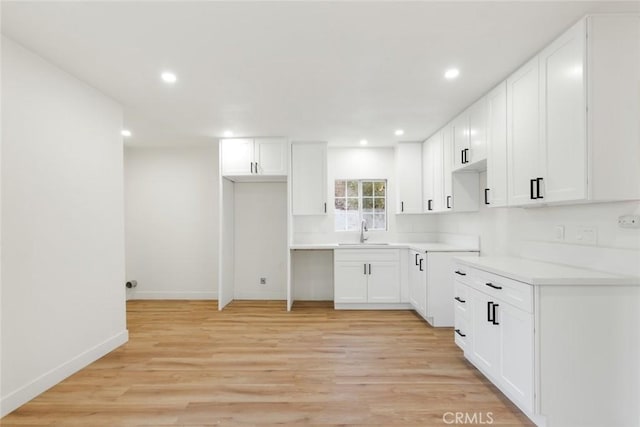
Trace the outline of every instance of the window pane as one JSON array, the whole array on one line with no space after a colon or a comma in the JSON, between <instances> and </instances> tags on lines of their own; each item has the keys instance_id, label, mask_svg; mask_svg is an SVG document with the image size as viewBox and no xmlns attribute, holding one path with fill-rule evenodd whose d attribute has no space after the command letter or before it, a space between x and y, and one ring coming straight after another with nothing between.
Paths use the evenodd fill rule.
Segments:
<instances>
[{"instance_id":1,"label":"window pane","mask_svg":"<svg viewBox=\"0 0 640 427\"><path fill-rule=\"evenodd\" d=\"M385 196L385 182L383 181L377 181L374 183L375 191L375 196Z\"/></svg>"},{"instance_id":2,"label":"window pane","mask_svg":"<svg viewBox=\"0 0 640 427\"><path fill-rule=\"evenodd\" d=\"M337 210L344 211L346 208L345 203L346 205L346 199L342 198L336 198L335 201L335 209Z\"/></svg>"},{"instance_id":3,"label":"window pane","mask_svg":"<svg viewBox=\"0 0 640 427\"><path fill-rule=\"evenodd\" d=\"M373 198L368 197L364 197L363 200L363 210L369 210L373 209Z\"/></svg>"},{"instance_id":4,"label":"window pane","mask_svg":"<svg viewBox=\"0 0 640 427\"><path fill-rule=\"evenodd\" d=\"M360 220L358 211L347 211L346 218L347 216L347 230L359 230Z\"/></svg>"},{"instance_id":5,"label":"window pane","mask_svg":"<svg viewBox=\"0 0 640 427\"><path fill-rule=\"evenodd\" d=\"M373 215L374 214L368 213L363 213L362 217L366 222L368 228L374 228Z\"/></svg>"},{"instance_id":6,"label":"window pane","mask_svg":"<svg viewBox=\"0 0 640 427\"><path fill-rule=\"evenodd\" d=\"M358 197L358 181L348 181L347 184L347 196L352 197Z\"/></svg>"},{"instance_id":7,"label":"window pane","mask_svg":"<svg viewBox=\"0 0 640 427\"><path fill-rule=\"evenodd\" d=\"M364 181L362 184L363 197L364 196L373 196L373 183Z\"/></svg>"},{"instance_id":8,"label":"window pane","mask_svg":"<svg viewBox=\"0 0 640 427\"><path fill-rule=\"evenodd\" d=\"M347 201L347 209L350 211L358 211L359 209L359 202L358 198L348 198Z\"/></svg>"},{"instance_id":9,"label":"window pane","mask_svg":"<svg viewBox=\"0 0 640 427\"><path fill-rule=\"evenodd\" d=\"M374 206L376 210L384 210L385 208L385 199L383 198L375 198Z\"/></svg>"},{"instance_id":10,"label":"window pane","mask_svg":"<svg viewBox=\"0 0 640 427\"><path fill-rule=\"evenodd\" d=\"M385 215L383 214L375 214L374 217L374 228L377 229L386 229L386 224Z\"/></svg>"},{"instance_id":11,"label":"window pane","mask_svg":"<svg viewBox=\"0 0 640 427\"><path fill-rule=\"evenodd\" d=\"M343 180L336 180L335 183L335 197L345 197L345 190L346 182Z\"/></svg>"}]
</instances>

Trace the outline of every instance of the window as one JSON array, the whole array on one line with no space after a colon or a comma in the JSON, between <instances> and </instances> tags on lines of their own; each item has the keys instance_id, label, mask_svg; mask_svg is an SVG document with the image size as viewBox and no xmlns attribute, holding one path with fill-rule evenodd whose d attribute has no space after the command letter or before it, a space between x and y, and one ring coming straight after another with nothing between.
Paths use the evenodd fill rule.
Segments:
<instances>
[{"instance_id":1,"label":"window","mask_svg":"<svg viewBox=\"0 0 640 427\"><path fill-rule=\"evenodd\" d=\"M369 230L387 230L386 211L386 180L335 180L335 231L359 231L362 219L364 219Z\"/></svg>"}]
</instances>

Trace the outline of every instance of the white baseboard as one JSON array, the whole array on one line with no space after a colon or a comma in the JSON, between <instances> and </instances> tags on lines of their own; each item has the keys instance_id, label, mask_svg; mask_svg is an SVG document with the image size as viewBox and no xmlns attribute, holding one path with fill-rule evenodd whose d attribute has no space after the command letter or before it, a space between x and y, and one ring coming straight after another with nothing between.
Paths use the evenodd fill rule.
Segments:
<instances>
[{"instance_id":1,"label":"white baseboard","mask_svg":"<svg viewBox=\"0 0 640 427\"><path fill-rule=\"evenodd\" d=\"M217 292L209 291L141 291L137 292L132 292L127 299L130 300L217 300L218 296Z\"/></svg>"},{"instance_id":2,"label":"white baseboard","mask_svg":"<svg viewBox=\"0 0 640 427\"><path fill-rule=\"evenodd\" d=\"M73 374L107 354L128 341L128 331L126 329L112 337L81 353L70 360L45 373L29 383L11 392L7 395L2 397L0 401L0 417L3 417L47 390Z\"/></svg>"},{"instance_id":3,"label":"white baseboard","mask_svg":"<svg viewBox=\"0 0 640 427\"><path fill-rule=\"evenodd\" d=\"M334 303L334 309L337 310L412 310L413 308L410 303Z\"/></svg>"}]
</instances>

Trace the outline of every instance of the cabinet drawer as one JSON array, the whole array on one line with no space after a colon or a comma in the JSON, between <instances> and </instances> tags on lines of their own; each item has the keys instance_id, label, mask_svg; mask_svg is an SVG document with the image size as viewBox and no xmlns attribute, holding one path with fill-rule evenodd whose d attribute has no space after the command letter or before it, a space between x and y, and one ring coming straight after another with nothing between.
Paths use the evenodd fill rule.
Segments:
<instances>
[{"instance_id":1,"label":"cabinet drawer","mask_svg":"<svg viewBox=\"0 0 640 427\"><path fill-rule=\"evenodd\" d=\"M461 317L468 320L469 301L468 298L468 286L456 280L454 283L454 300L455 318Z\"/></svg>"},{"instance_id":2,"label":"cabinet drawer","mask_svg":"<svg viewBox=\"0 0 640 427\"><path fill-rule=\"evenodd\" d=\"M336 262L341 261L359 261L363 262L384 261L400 261L400 249L394 249L336 249L334 252L334 259Z\"/></svg>"},{"instance_id":3,"label":"cabinet drawer","mask_svg":"<svg viewBox=\"0 0 640 427\"><path fill-rule=\"evenodd\" d=\"M459 281L468 285L472 288L517 307L529 313L533 313L533 288L531 285L498 275L474 268L456 265L456 271L464 271L465 276L461 276L457 275Z\"/></svg>"},{"instance_id":4,"label":"cabinet drawer","mask_svg":"<svg viewBox=\"0 0 640 427\"><path fill-rule=\"evenodd\" d=\"M456 312L454 331L454 340L456 344L463 350L466 348L469 337L469 333L470 331L468 325L468 319L459 317Z\"/></svg>"}]
</instances>

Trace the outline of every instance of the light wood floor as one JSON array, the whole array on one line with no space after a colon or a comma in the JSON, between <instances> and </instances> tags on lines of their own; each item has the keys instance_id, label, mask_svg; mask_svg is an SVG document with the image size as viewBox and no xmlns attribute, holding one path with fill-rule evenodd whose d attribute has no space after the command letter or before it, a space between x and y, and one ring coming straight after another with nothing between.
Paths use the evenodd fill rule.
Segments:
<instances>
[{"instance_id":1,"label":"light wood floor","mask_svg":"<svg viewBox=\"0 0 640 427\"><path fill-rule=\"evenodd\" d=\"M285 311L283 302L236 301L219 313L214 302L178 301L134 301L128 303L129 342L56 386L1 420L2 427L48 425L76 426L251 425L331 425L444 426L443 415L448 412L476 413L486 421L490 411L495 425L510 426L533 425L501 393L464 360L461 351L453 344L452 329L432 328L410 311L335 311L329 303L298 303L290 314Z\"/></svg>"}]
</instances>

